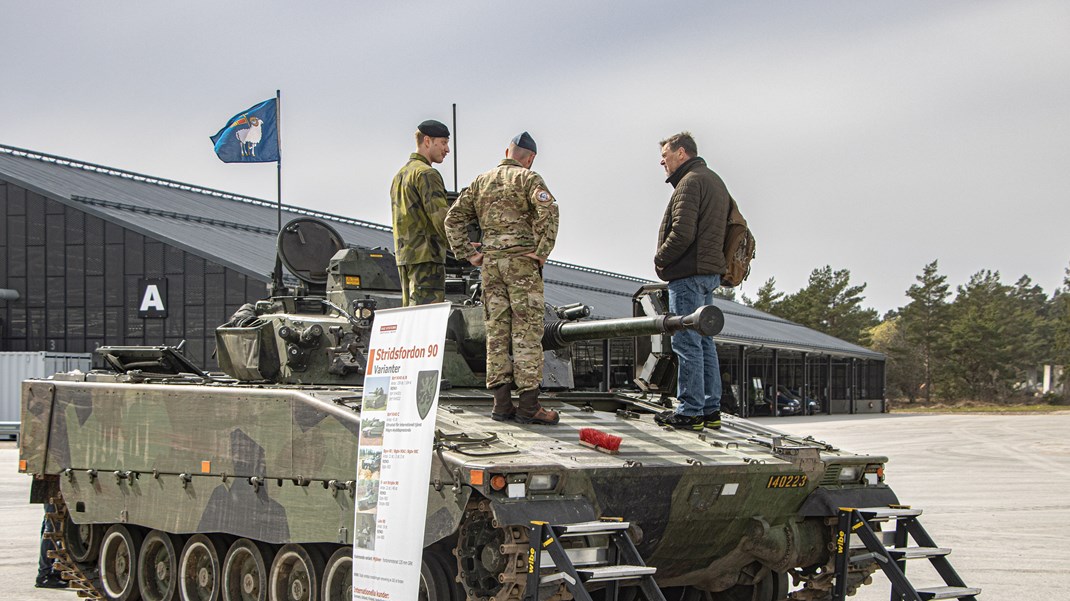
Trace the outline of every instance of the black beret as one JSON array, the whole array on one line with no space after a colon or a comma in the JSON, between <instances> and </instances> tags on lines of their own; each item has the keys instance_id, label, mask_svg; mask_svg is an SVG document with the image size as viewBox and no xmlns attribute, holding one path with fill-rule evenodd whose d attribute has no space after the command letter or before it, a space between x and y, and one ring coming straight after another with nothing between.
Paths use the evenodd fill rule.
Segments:
<instances>
[{"instance_id":1,"label":"black beret","mask_svg":"<svg viewBox=\"0 0 1070 601\"><path fill-rule=\"evenodd\" d=\"M436 138L450 138L450 133L448 127L444 124L436 120L427 120L419 124L418 129L420 132L428 136Z\"/></svg>"},{"instance_id":2,"label":"black beret","mask_svg":"<svg viewBox=\"0 0 1070 601\"><path fill-rule=\"evenodd\" d=\"M518 147L523 148L537 154L537 147L535 142L528 132L526 131L512 138L512 143Z\"/></svg>"}]
</instances>

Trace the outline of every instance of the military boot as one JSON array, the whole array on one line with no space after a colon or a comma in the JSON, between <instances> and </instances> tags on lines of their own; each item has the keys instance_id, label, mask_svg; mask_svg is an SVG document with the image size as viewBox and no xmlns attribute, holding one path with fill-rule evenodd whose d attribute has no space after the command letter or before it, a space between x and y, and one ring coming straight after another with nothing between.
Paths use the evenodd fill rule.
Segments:
<instances>
[{"instance_id":1,"label":"military boot","mask_svg":"<svg viewBox=\"0 0 1070 601\"><path fill-rule=\"evenodd\" d=\"M511 421L515 418L516 410L511 400L511 384L506 383L493 389L494 397L494 402L491 416L493 420L501 422L507 421Z\"/></svg>"},{"instance_id":2,"label":"military boot","mask_svg":"<svg viewBox=\"0 0 1070 601\"><path fill-rule=\"evenodd\" d=\"M554 425L559 422L559 415L557 411L546 409L541 406L538 400L539 389L527 390L519 395L518 407L515 419L518 422L524 424L531 424Z\"/></svg>"}]
</instances>

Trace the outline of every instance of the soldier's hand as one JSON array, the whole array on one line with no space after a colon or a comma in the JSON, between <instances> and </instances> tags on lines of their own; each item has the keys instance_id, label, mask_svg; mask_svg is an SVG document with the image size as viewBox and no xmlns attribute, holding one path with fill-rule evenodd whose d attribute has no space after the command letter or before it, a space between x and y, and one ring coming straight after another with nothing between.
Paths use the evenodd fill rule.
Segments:
<instances>
[{"instance_id":1,"label":"soldier's hand","mask_svg":"<svg viewBox=\"0 0 1070 601\"><path fill-rule=\"evenodd\" d=\"M472 265L478 267L482 265L484 255L481 252L477 252L472 255L468 257L468 259Z\"/></svg>"},{"instance_id":2,"label":"soldier's hand","mask_svg":"<svg viewBox=\"0 0 1070 601\"><path fill-rule=\"evenodd\" d=\"M533 252L531 253L527 253L521 256L529 257L535 260L539 263L540 269L545 265L546 259L539 256Z\"/></svg>"}]
</instances>

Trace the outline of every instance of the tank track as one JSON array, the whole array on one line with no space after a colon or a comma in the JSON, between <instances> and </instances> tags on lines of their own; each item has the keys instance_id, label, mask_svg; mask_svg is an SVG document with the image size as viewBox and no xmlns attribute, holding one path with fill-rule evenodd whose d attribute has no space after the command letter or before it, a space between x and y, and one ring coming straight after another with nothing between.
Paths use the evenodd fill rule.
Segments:
<instances>
[{"instance_id":1,"label":"tank track","mask_svg":"<svg viewBox=\"0 0 1070 601\"><path fill-rule=\"evenodd\" d=\"M106 601L106 597L101 589L97 568L89 566L84 566L72 560L66 547L66 531L68 510L62 496L51 497L50 502L54 506L54 511L45 514L46 519L50 520L53 526L53 531L44 533L44 537L53 543L55 549L48 552L48 557L54 560L54 569L60 572L63 579L68 581L68 588L77 592L78 597L100 601Z\"/></svg>"}]
</instances>

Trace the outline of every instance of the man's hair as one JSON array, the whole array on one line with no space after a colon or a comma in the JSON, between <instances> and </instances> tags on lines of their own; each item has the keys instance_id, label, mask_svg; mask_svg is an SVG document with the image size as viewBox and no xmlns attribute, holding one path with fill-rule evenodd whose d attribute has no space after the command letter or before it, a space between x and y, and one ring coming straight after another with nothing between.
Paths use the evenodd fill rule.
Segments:
<instances>
[{"instance_id":1,"label":"man's hair","mask_svg":"<svg viewBox=\"0 0 1070 601\"><path fill-rule=\"evenodd\" d=\"M535 155L535 153L530 150L521 147L514 143L511 143L509 147L510 157L518 161L525 160L530 156Z\"/></svg>"},{"instance_id":2,"label":"man's hair","mask_svg":"<svg viewBox=\"0 0 1070 601\"><path fill-rule=\"evenodd\" d=\"M430 137L418 130L417 130L415 134L415 138L417 146L421 145L424 139Z\"/></svg>"},{"instance_id":3,"label":"man's hair","mask_svg":"<svg viewBox=\"0 0 1070 601\"><path fill-rule=\"evenodd\" d=\"M671 136L659 142L659 148L663 148L668 143L670 151L675 151L683 148L686 154L692 158L698 155L696 142L690 132L685 131Z\"/></svg>"}]
</instances>

